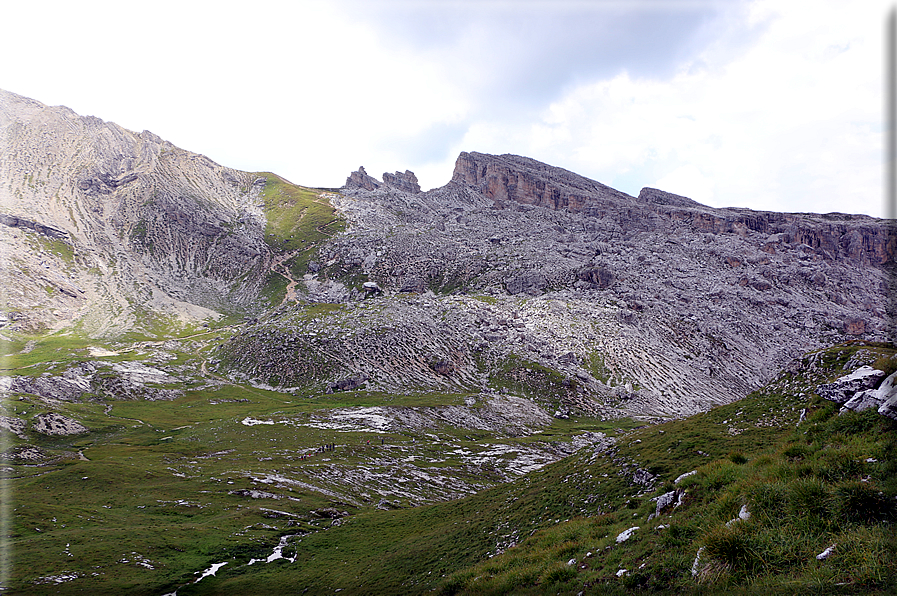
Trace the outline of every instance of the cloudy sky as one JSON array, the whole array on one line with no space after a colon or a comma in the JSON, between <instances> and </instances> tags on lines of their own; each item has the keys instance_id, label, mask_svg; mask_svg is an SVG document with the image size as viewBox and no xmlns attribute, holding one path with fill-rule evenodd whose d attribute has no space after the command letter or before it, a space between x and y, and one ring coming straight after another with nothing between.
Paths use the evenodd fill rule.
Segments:
<instances>
[{"instance_id":1,"label":"cloudy sky","mask_svg":"<svg viewBox=\"0 0 897 596\"><path fill-rule=\"evenodd\" d=\"M178 145L240 170L272 170L297 183L312 186L342 186L348 173L362 164L371 175L411 168L425 189L446 184L459 151L520 154L560 166L632 194L650 185L712 205L783 211L846 212L883 216L885 19L892 1L692 0L340 1L246 2L178 0L137 3L86 1L5 2L0 30L0 88L117 123L133 130L150 130Z\"/></svg>"}]
</instances>

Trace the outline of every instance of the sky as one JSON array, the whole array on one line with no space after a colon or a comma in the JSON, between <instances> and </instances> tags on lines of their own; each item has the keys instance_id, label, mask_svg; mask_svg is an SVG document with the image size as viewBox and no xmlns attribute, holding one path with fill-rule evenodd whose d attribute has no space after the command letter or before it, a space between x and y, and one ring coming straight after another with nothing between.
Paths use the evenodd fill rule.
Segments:
<instances>
[{"instance_id":1,"label":"sky","mask_svg":"<svg viewBox=\"0 0 897 596\"><path fill-rule=\"evenodd\" d=\"M447 184L460 151L522 155L568 169L633 195L646 185L682 195L711 206L794 212L840 212L885 215L884 24L894 2L826 0L552 0L395 0L205 1L103 2L98 0L23 2L6 0L0 10L0 88L139 131L149 130L185 149L201 153L226 166L249 171L273 171L300 185L338 188L359 165L378 178L385 172L414 170L424 190Z\"/></svg>"}]
</instances>

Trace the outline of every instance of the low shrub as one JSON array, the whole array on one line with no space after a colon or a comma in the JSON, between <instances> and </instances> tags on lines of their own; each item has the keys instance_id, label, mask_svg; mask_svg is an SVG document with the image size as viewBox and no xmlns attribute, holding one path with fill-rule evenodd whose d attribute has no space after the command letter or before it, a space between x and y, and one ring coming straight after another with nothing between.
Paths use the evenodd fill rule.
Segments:
<instances>
[{"instance_id":1,"label":"low shrub","mask_svg":"<svg viewBox=\"0 0 897 596\"><path fill-rule=\"evenodd\" d=\"M832 500L832 493L824 482L816 478L811 477L798 479L788 484L787 488L788 508L791 514L797 517L812 516L825 519L829 511Z\"/></svg>"},{"instance_id":2,"label":"low shrub","mask_svg":"<svg viewBox=\"0 0 897 596\"><path fill-rule=\"evenodd\" d=\"M720 526L708 531L704 538L705 553L708 558L718 561L734 571L752 571L759 567L761 562L758 556L750 535L744 528L744 524L735 524L730 527Z\"/></svg>"},{"instance_id":3,"label":"low shrub","mask_svg":"<svg viewBox=\"0 0 897 596\"><path fill-rule=\"evenodd\" d=\"M567 565L566 562L559 562L550 565L544 569L539 578L539 583L545 585L549 585L568 581L576 577L576 567L572 565Z\"/></svg>"},{"instance_id":4,"label":"low shrub","mask_svg":"<svg viewBox=\"0 0 897 596\"><path fill-rule=\"evenodd\" d=\"M782 517L788 507L789 497L787 488L784 482L778 481L771 482L759 482L749 487L747 493L749 501L753 504L752 511L771 521L779 519Z\"/></svg>"},{"instance_id":5,"label":"low shrub","mask_svg":"<svg viewBox=\"0 0 897 596\"><path fill-rule=\"evenodd\" d=\"M738 479L740 475L739 468L734 464L728 461L720 460L707 465L704 471L703 483L706 488L712 490L718 490Z\"/></svg>"},{"instance_id":6,"label":"low shrub","mask_svg":"<svg viewBox=\"0 0 897 596\"><path fill-rule=\"evenodd\" d=\"M894 498L889 498L875 486L868 482L854 481L843 481L836 486L834 492L835 509L839 517L846 521L856 523L873 523L893 520L897 515L897 508Z\"/></svg>"},{"instance_id":7,"label":"low shrub","mask_svg":"<svg viewBox=\"0 0 897 596\"><path fill-rule=\"evenodd\" d=\"M730 461L736 464L743 464L748 461L747 457L740 451L732 451L727 456Z\"/></svg>"}]
</instances>

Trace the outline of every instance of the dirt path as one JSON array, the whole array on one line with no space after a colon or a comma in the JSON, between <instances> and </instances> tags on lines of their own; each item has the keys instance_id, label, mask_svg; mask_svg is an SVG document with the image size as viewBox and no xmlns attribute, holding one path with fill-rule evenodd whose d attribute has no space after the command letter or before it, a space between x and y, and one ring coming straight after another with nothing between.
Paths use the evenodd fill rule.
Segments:
<instances>
[{"instance_id":1,"label":"dirt path","mask_svg":"<svg viewBox=\"0 0 897 596\"><path fill-rule=\"evenodd\" d=\"M298 280L294 279L290 270L286 263L298 254L308 249L308 248L301 250L297 250L277 255L271 265L271 271L279 274L286 278L288 282L285 295L280 305L281 306L289 300L295 302L297 301L295 290L295 286L298 284Z\"/></svg>"}]
</instances>

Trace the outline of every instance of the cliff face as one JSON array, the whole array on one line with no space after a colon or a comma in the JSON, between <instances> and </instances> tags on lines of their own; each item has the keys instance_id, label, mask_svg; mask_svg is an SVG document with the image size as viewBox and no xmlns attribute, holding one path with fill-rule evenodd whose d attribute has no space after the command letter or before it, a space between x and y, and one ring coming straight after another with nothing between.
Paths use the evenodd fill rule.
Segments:
<instances>
[{"instance_id":1,"label":"cliff face","mask_svg":"<svg viewBox=\"0 0 897 596\"><path fill-rule=\"evenodd\" d=\"M144 307L187 316L207 316L214 310L233 311L249 308L267 275L269 255L264 240L265 217L257 205L259 192L253 175L220 166L205 157L178 148L147 131L136 133L94 117L81 117L65 107L52 107L0 90L0 179L8 182L0 188L1 234L18 266L4 267L4 285L14 288L6 306L20 317L51 326L87 315L88 327L98 330L135 321L135 310ZM66 283L80 288L75 297L57 296L39 286L64 288ZM41 246L41 237L62 245ZM34 238L23 230L36 231Z\"/></svg>"},{"instance_id":2,"label":"cliff face","mask_svg":"<svg viewBox=\"0 0 897 596\"><path fill-rule=\"evenodd\" d=\"M633 198L616 190L563 169L547 165L528 158L512 155L495 156L477 153L462 152L457 159L452 180L472 186L500 206L513 202L554 209L564 209L576 212L582 211L590 204L597 200L608 199L627 202Z\"/></svg>"},{"instance_id":3,"label":"cliff face","mask_svg":"<svg viewBox=\"0 0 897 596\"><path fill-rule=\"evenodd\" d=\"M688 223L695 231L716 234L749 230L770 235L767 251L787 250L786 246L807 245L829 260L845 260L857 263L883 265L897 260L897 236L894 232L893 223L862 215L832 214L794 214L752 211L747 209L716 209L705 206L685 197L645 187L636 198L563 169L546 165L527 158L511 155L496 156L477 153L461 153L456 162L452 180L472 187L500 207L515 203L612 218L625 230L645 231L658 224L657 219Z\"/></svg>"}]
</instances>

